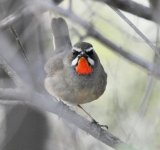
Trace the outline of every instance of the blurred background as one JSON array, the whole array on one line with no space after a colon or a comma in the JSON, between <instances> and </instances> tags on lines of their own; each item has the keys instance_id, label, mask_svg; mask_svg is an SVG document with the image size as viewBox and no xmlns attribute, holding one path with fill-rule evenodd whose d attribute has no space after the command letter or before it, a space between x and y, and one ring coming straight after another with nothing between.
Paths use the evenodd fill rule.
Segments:
<instances>
[{"instance_id":1,"label":"blurred background","mask_svg":"<svg viewBox=\"0 0 160 150\"><path fill-rule=\"evenodd\" d=\"M159 71L160 71L159 50L159 1L154 0L149 2L148 0L135 1L127 0L121 1L125 6L118 5L120 0L108 1L108 6L106 1L86 0L65 0L61 2L61 0L50 1L36 0L0 0L0 54L14 69L24 82L32 86L37 91L41 93L45 92L43 82L45 77L44 68L44 64L52 55L54 47L53 42L53 37L50 24L52 18L61 16L66 20L68 25L71 39L73 44L80 41L90 42L99 56L104 68L108 75L108 82L105 93L96 101L83 105L83 108L87 111L101 124L107 124L109 127L109 131L124 141L142 150L160 150L160 104L159 100L160 96ZM112 149L83 131L70 124L53 114L46 112L41 112L23 103L18 104L2 101L0 105L0 150L67 150L87 150L91 149L96 150L108 150ZM84 27L82 23L83 21L89 24L103 36L108 39L114 44L123 49L130 54L151 65L147 69L123 54L114 50L102 41L89 34L90 30ZM11 88L16 88L16 86L1 64L0 67L0 88L6 89ZM143 7L145 13L147 12L152 16L147 18L132 14L132 10L136 12L140 11L140 7L135 7L134 3ZM64 14L66 10L71 15L74 14L80 18L76 18L80 21L74 21L70 15ZM128 6L133 6L131 12L127 11ZM135 25L128 24L126 17ZM78 112L85 117L84 112ZM60 11L55 8L61 7Z\"/></svg>"}]
</instances>

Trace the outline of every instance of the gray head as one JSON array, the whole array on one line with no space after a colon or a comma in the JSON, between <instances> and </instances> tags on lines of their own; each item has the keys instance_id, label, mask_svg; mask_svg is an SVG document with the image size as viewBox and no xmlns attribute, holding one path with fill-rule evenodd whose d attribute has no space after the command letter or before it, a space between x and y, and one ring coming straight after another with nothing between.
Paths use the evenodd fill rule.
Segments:
<instances>
[{"instance_id":1,"label":"gray head","mask_svg":"<svg viewBox=\"0 0 160 150\"><path fill-rule=\"evenodd\" d=\"M73 56L72 65L72 66L76 66L77 65L79 60L81 57L85 57L89 64L89 65L93 67L95 65L94 54L95 54L94 51L93 46L89 43L85 42L81 42L76 44L75 44L72 49Z\"/></svg>"}]
</instances>

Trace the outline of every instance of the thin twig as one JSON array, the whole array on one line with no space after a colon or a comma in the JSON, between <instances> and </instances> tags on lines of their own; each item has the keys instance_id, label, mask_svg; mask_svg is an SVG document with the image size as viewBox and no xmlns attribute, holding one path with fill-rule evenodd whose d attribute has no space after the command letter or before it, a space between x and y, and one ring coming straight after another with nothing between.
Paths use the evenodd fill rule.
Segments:
<instances>
[{"instance_id":1,"label":"thin twig","mask_svg":"<svg viewBox=\"0 0 160 150\"><path fill-rule=\"evenodd\" d=\"M72 12L70 12L67 10L61 8L57 6L53 5L52 7L54 10L55 11L64 16L69 18L71 20L75 22L84 28L88 34L90 36L94 38L106 46L110 48L111 48L111 50L117 53L127 59L133 63L134 63L140 66L150 72L152 71L153 67L152 63L150 63L145 60L144 59L132 54L128 52L122 48L118 46L105 37L91 25L86 22L87 21L80 19L82 18L78 16Z\"/></svg>"},{"instance_id":2,"label":"thin twig","mask_svg":"<svg viewBox=\"0 0 160 150\"><path fill-rule=\"evenodd\" d=\"M148 79L147 77L147 82L144 93L141 104L140 105L136 114L136 120L133 122L132 127L130 133L128 133L127 138L128 143L130 141L133 134L134 134L137 127L142 120L148 107L149 102L151 95L153 91L154 85L154 78L151 74L151 77L150 75Z\"/></svg>"},{"instance_id":3,"label":"thin twig","mask_svg":"<svg viewBox=\"0 0 160 150\"><path fill-rule=\"evenodd\" d=\"M70 18L73 22L74 21L79 24L88 31L88 34L96 39L113 50L115 52L119 54L125 58L126 58L132 62L139 65L144 68L148 70L150 72L152 71L153 67L153 65L152 64L147 62L141 58L139 58L139 57L129 53L125 50L119 47L113 43L101 34L92 26L83 20L72 12L69 11L61 8L53 4L52 7L51 6L51 4L46 1L45 3L48 3L48 7L47 4L43 7L45 7L52 8L57 12L65 16ZM45 8L44 10L46 10Z\"/></svg>"},{"instance_id":4,"label":"thin twig","mask_svg":"<svg viewBox=\"0 0 160 150\"><path fill-rule=\"evenodd\" d=\"M3 30L8 28L14 23L17 21L23 16L30 14L30 12L28 12L24 9L20 9L16 10L6 17L4 19L0 20L0 29L4 29Z\"/></svg>"},{"instance_id":5,"label":"thin twig","mask_svg":"<svg viewBox=\"0 0 160 150\"><path fill-rule=\"evenodd\" d=\"M156 54L159 55L158 52L157 48L153 45L151 41L138 29L126 16L119 10L111 6L111 7L124 21L138 34L146 43L151 49L153 49Z\"/></svg>"},{"instance_id":6,"label":"thin twig","mask_svg":"<svg viewBox=\"0 0 160 150\"><path fill-rule=\"evenodd\" d=\"M25 53L26 53L26 51L21 40L20 39L20 38L17 32L13 26L10 26L9 28L12 33L14 36L21 50L26 62L27 62L28 64L29 60Z\"/></svg>"},{"instance_id":7,"label":"thin twig","mask_svg":"<svg viewBox=\"0 0 160 150\"><path fill-rule=\"evenodd\" d=\"M148 107L150 98L153 91L154 85L154 78L151 74L147 80L147 84L145 90L143 98L138 111L138 114L141 118L141 120L144 116Z\"/></svg>"},{"instance_id":8,"label":"thin twig","mask_svg":"<svg viewBox=\"0 0 160 150\"><path fill-rule=\"evenodd\" d=\"M147 77L147 82L144 93L142 100L142 102L141 102L136 115L137 117L136 121L134 122L132 126L133 126L132 131L128 134L127 139L130 140L132 136L135 131L135 130L144 117L148 108L149 104L150 100L149 102L152 92L153 94L153 90L155 83L155 79L152 72L151 72L148 78ZM156 42L156 46L158 49L159 33L159 28L157 25L157 31ZM155 66L159 65L158 66L160 65L155 63L158 63L156 62L157 56L159 59L159 54L158 56L156 52L153 59L154 63Z\"/></svg>"},{"instance_id":9,"label":"thin twig","mask_svg":"<svg viewBox=\"0 0 160 150\"><path fill-rule=\"evenodd\" d=\"M14 69L9 66L6 61L1 55L0 57L0 65L9 76L17 86L18 87L20 87L24 86L24 83L18 75L14 70Z\"/></svg>"},{"instance_id":10,"label":"thin twig","mask_svg":"<svg viewBox=\"0 0 160 150\"><path fill-rule=\"evenodd\" d=\"M149 105L149 103L150 97L153 91L154 85L154 80L155 80L153 75L151 71L147 86L146 85L146 89L145 92L144 97L140 105L140 107L138 113L141 118L143 118L146 112ZM159 26L157 26L157 30L156 41L157 53L155 53L153 60L154 66L156 66L158 68L160 64L159 65L159 60L156 59L159 59L160 56L159 53L158 49L159 45L158 47L159 37Z\"/></svg>"},{"instance_id":11,"label":"thin twig","mask_svg":"<svg viewBox=\"0 0 160 150\"><path fill-rule=\"evenodd\" d=\"M152 15L152 11L151 8L147 7L137 3L137 2L132 1L134 0L94 0L94 1L106 3L107 5L112 6L119 9L127 12L140 17L146 19L154 21L152 20L154 20Z\"/></svg>"},{"instance_id":12,"label":"thin twig","mask_svg":"<svg viewBox=\"0 0 160 150\"><path fill-rule=\"evenodd\" d=\"M130 0L129 1L127 0L115 0L117 1L109 0L95 0L93 1L103 2L109 5L130 13L143 18L154 21L152 15L152 10L149 8L135 2ZM5 29L7 28L15 22L20 18L23 16L25 16L31 13L31 12L28 11L30 10L25 10L25 9L23 10L17 10L10 15L9 15L0 21L0 29Z\"/></svg>"}]
</instances>

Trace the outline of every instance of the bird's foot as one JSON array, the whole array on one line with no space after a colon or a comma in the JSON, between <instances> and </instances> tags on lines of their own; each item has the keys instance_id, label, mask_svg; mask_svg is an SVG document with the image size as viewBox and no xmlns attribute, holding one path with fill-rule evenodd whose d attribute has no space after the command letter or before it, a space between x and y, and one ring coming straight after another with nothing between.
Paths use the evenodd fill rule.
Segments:
<instances>
[{"instance_id":1,"label":"bird's foot","mask_svg":"<svg viewBox=\"0 0 160 150\"><path fill-rule=\"evenodd\" d=\"M99 126L108 130L108 125L103 125L99 124L96 120L92 119L92 124L95 124Z\"/></svg>"}]
</instances>

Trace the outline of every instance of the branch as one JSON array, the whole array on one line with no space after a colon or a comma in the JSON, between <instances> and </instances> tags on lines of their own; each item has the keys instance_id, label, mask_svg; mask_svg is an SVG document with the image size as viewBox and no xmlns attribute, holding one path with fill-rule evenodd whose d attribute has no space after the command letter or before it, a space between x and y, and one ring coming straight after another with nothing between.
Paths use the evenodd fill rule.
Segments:
<instances>
[{"instance_id":1,"label":"branch","mask_svg":"<svg viewBox=\"0 0 160 150\"><path fill-rule=\"evenodd\" d=\"M116 9L113 7L112 8L125 22L139 35L146 43L151 49L155 51L156 54L158 54L158 50L146 36L136 27L137 26L133 24L120 10Z\"/></svg>"},{"instance_id":2,"label":"branch","mask_svg":"<svg viewBox=\"0 0 160 150\"><path fill-rule=\"evenodd\" d=\"M103 129L98 125L90 122L86 119L73 111L66 105L62 102L58 102L55 98L48 95L43 95L36 92L32 90L26 90L26 89L22 91L21 89L15 89L17 90L11 89L5 89L7 90L0 89L0 98L2 102L5 100L15 101L19 100L21 102L23 101L31 106L41 110L50 112L56 114L60 117L61 117L66 121L70 123L72 123L78 127L99 140L115 149L120 150L123 148L130 148L130 150L133 149L128 145L123 142L119 139L107 131Z\"/></svg>"},{"instance_id":3,"label":"branch","mask_svg":"<svg viewBox=\"0 0 160 150\"><path fill-rule=\"evenodd\" d=\"M72 12L69 11L54 5L52 7L55 11L64 16L69 18L71 20L75 22L85 29L89 36L93 37L94 38L106 46L110 48L112 48L110 49L123 57L128 60L135 64L140 66L150 72L153 72L153 64L148 62L145 60L139 57L128 52L122 48L118 46L105 37L90 24L83 20L78 16Z\"/></svg>"},{"instance_id":4,"label":"branch","mask_svg":"<svg viewBox=\"0 0 160 150\"><path fill-rule=\"evenodd\" d=\"M41 6L33 7L38 11L39 8L44 8L41 10L46 10L53 9L60 14L66 17L67 17L81 26L87 31L88 35L94 38L106 46L110 48L111 48L111 50L117 53L127 59L133 63L134 63L140 66L150 72L153 72L153 64L152 64L141 58L128 52L122 48L118 46L105 37L90 24L83 20L78 16L71 11L63 9L59 7L55 4L48 1L43 1L43 2L40 0L40 1L39 5L43 5L40 7ZM29 14L29 12L24 11L27 9L24 9L20 14L24 15L25 14ZM9 25L8 24L8 22L6 22L5 26ZM107 2L114 3L110 1L109 1L105 1ZM1 21L0 23L0 28L1 26ZM26 10L31 10L29 9L28 9ZM16 16L13 17L16 18ZM6 18L5 18L6 20L8 19ZM129 3L130 1L127 3ZM4 27L3 25L2 27Z\"/></svg>"},{"instance_id":5,"label":"branch","mask_svg":"<svg viewBox=\"0 0 160 150\"><path fill-rule=\"evenodd\" d=\"M54 4L49 3L49 1L43 2L40 1L42 6L42 4L46 4L45 5L40 7L45 8L42 10L47 10L51 8L55 10L57 12L66 17L68 17L73 21L77 23L82 26L86 31L87 29L88 35L89 35L113 50L115 52L119 54L125 58L138 65L152 73L156 76L160 76L160 71L155 70L153 64L150 63L146 61L139 57L129 53L125 50L120 47L119 47L113 43L96 30L93 26L89 24L85 21L80 18L80 17L76 15L72 12L68 10L63 9L59 7ZM0 23L0 29L2 26L2 28L7 26L21 16L18 14L25 15L26 15L32 12L26 12L25 9L20 12L22 13L14 14L10 15L12 16L7 17L3 20ZM136 2L121 0L117 0L116 3L112 1L108 0L102 0L105 2L113 5L113 3L117 4L119 6L123 5L127 6L133 4L133 6L136 6L140 4L134 3ZM8 18L12 18L13 19L8 19ZM126 4L123 3L125 2ZM140 8L139 6L138 8Z\"/></svg>"},{"instance_id":6,"label":"branch","mask_svg":"<svg viewBox=\"0 0 160 150\"><path fill-rule=\"evenodd\" d=\"M29 61L28 57L25 55L25 51L26 51L21 40L20 39L20 38L15 28L11 25L9 28L11 32L15 38L15 39L17 42L17 43L19 46L21 50L23 55L26 62L28 63Z\"/></svg>"},{"instance_id":7,"label":"branch","mask_svg":"<svg viewBox=\"0 0 160 150\"><path fill-rule=\"evenodd\" d=\"M21 87L24 86L24 83L14 70L13 71L12 67L10 67L2 56L0 56L0 64L1 68L5 69L4 70L9 76L13 81L17 87Z\"/></svg>"},{"instance_id":8,"label":"branch","mask_svg":"<svg viewBox=\"0 0 160 150\"><path fill-rule=\"evenodd\" d=\"M153 17L152 16L152 10L149 8L135 2L130 0L129 1L127 0L93 0L99 2L103 2L110 6L115 7L119 9L130 13L143 18L154 21ZM0 21L0 29L5 29L7 28L15 22L20 18L23 16L25 16L31 13L28 9L20 9L18 10L17 10L13 13L10 15L9 15ZM55 5L57 3L52 3ZM47 10L42 10L45 11ZM54 1L56 2L56 0ZM58 0L60 1L62 0Z\"/></svg>"},{"instance_id":9,"label":"branch","mask_svg":"<svg viewBox=\"0 0 160 150\"><path fill-rule=\"evenodd\" d=\"M15 23L21 18L34 13L34 10L27 9L30 7L28 6L24 6L27 8L21 7L20 7L11 14L6 16L4 19L0 20L0 29L6 29ZM56 5L57 5L63 1L64 0L52 0L52 3ZM41 12L48 11L46 10L41 10ZM34 2L36 1L31 1ZM3 5L2 6L3 8Z\"/></svg>"},{"instance_id":10,"label":"branch","mask_svg":"<svg viewBox=\"0 0 160 150\"><path fill-rule=\"evenodd\" d=\"M137 3L132 0L93 0L99 2L103 2L110 6L115 7L119 9L127 12L137 16L148 20L152 20L152 21L154 20L152 15L152 11L151 8L147 7Z\"/></svg>"},{"instance_id":11,"label":"branch","mask_svg":"<svg viewBox=\"0 0 160 150\"><path fill-rule=\"evenodd\" d=\"M26 15L30 13L28 12L24 9L22 10L23 9L19 9L17 10L3 19L1 20L0 21L0 29L6 29L12 25L12 24L16 22L24 15Z\"/></svg>"},{"instance_id":12,"label":"branch","mask_svg":"<svg viewBox=\"0 0 160 150\"><path fill-rule=\"evenodd\" d=\"M29 87L25 82L25 86L23 88L11 89L0 89L0 101L2 102L6 102L10 101L11 102L15 102L20 101L18 102L23 102L42 111L47 111L56 114L60 117L61 117L66 121L70 123L72 123L79 128L83 130L91 135L109 146L118 150L122 150L124 148L129 149L133 149L127 144L122 141L118 138L114 136L106 130L102 129L100 125L96 124L94 124L78 114L73 111L66 105L62 102L58 102L56 99L45 92L41 94L37 92L31 87ZM14 74L14 80L16 80L21 81L20 77L15 73L14 69L13 69L6 63L2 57L1 57L0 61L3 68L7 68L7 73L9 73L12 77Z\"/></svg>"}]
</instances>

